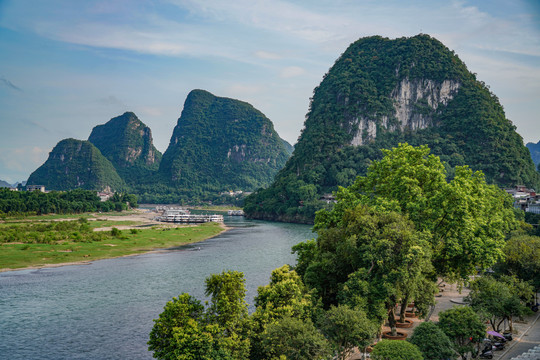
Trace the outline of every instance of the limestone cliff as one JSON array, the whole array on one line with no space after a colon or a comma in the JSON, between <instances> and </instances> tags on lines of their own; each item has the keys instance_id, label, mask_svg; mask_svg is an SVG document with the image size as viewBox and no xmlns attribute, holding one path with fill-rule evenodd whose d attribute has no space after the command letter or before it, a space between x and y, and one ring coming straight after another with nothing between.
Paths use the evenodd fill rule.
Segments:
<instances>
[{"instance_id":1,"label":"limestone cliff","mask_svg":"<svg viewBox=\"0 0 540 360\"><path fill-rule=\"evenodd\" d=\"M110 161L103 156L99 150L91 142L72 139L66 139L59 142L50 153L46 162L31 174L26 184L33 185L44 185L47 190L71 190L79 188L89 190L98 190L111 189L117 191L126 189L126 185L117 173Z\"/></svg>"},{"instance_id":2,"label":"limestone cliff","mask_svg":"<svg viewBox=\"0 0 540 360\"><path fill-rule=\"evenodd\" d=\"M385 115L377 119L376 115L366 115L359 114L351 121L356 126L352 126L353 130L356 127L356 133L351 141L351 145L363 145L376 138L377 128L380 127L390 131L394 131L398 128L402 131L410 130L411 131L427 128L434 125L433 120L439 106L446 106L457 92L460 86L460 82L455 80L445 80L441 82L428 79L413 79L405 78L395 86L390 95L396 113L389 116ZM390 117L394 121L388 122Z\"/></svg>"},{"instance_id":3,"label":"limestone cliff","mask_svg":"<svg viewBox=\"0 0 540 360\"><path fill-rule=\"evenodd\" d=\"M455 53L430 36L423 34L409 38L389 39L378 36L363 38L353 43L335 62L314 92L303 130L292 156L268 189L259 191L246 200L245 211L249 217L288 221L311 221L315 211L325 203L321 200L338 187L350 185L358 175L363 175L372 160L381 158L383 148L391 148L402 142L418 145L426 144L446 163L450 177L455 166L468 165L473 169L483 171L488 182L504 186L523 184L536 188L540 183L540 178L520 137L511 121L507 119L497 98L482 81L477 80Z\"/></svg>"},{"instance_id":4,"label":"limestone cliff","mask_svg":"<svg viewBox=\"0 0 540 360\"><path fill-rule=\"evenodd\" d=\"M110 160L124 180L128 183L135 183L139 182L141 177L146 177L157 171L162 155L154 146L150 128L143 123L133 112L127 112L122 115L114 118L104 124L94 127L88 139L93 144L98 148L105 157Z\"/></svg>"},{"instance_id":5,"label":"limestone cliff","mask_svg":"<svg viewBox=\"0 0 540 360\"><path fill-rule=\"evenodd\" d=\"M193 90L186 99L182 113L174 130L168 148L164 154L159 171L161 178L171 184L189 189L200 189L217 192L229 190L252 191L262 186L267 186L272 180L277 171L283 167L289 155L284 142L275 131L272 122L250 104L238 100L214 96L205 90Z\"/></svg>"}]
</instances>

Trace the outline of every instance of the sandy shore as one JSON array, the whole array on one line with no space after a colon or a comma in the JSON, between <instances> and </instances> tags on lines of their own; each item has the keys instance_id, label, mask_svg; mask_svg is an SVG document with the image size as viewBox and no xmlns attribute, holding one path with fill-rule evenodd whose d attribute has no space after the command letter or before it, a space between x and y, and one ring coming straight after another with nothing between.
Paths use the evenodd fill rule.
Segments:
<instances>
[{"instance_id":1,"label":"sandy shore","mask_svg":"<svg viewBox=\"0 0 540 360\"><path fill-rule=\"evenodd\" d=\"M113 226L118 229L122 230L145 227L156 226L160 228L195 227L199 225L189 225L183 224L165 223L154 220L154 218L159 215L155 212L147 210L133 209L134 213L122 215L112 215L105 213L97 213L91 214L96 217L87 220L90 221L102 220L123 222L126 221L132 221L136 223L132 225L125 225ZM14 269L0 269L1 272L35 269L50 268L73 265L86 265L96 261L107 259L142 255L142 254L166 252L171 250L161 248L157 248L146 251L119 256L115 256L96 260L86 260L74 262L69 262L54 264L45 264L37 266L32 266ZM223 224L221 224L222 230L216 235L196 241L186 242L178 245L180 246L187 245L207 240L220 235L230 229L230 228ZM94 231L110 231L113 227L103 227L101 228L95 228ZM56 221L60 221L63 219L55 220ZM64 219L67 220L74 220L72 219Z\"/></svg>"}]
</instances>

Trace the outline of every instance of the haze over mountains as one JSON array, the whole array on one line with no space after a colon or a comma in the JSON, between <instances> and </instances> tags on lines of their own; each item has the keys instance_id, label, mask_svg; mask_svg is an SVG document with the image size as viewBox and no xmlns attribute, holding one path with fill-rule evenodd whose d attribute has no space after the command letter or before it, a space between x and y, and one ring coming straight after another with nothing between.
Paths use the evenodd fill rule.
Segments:
<instances>
[{"instance_id":1,"label":"haze over mountains","mask_svg":"<svg viewBox=\"0 0 540 360\"><path fill-rule=\"evenodd\" d=\"M531 142L526 144L526 146L529 150L531 154L532 159L536 167L537 165L537 168L540 164L540 141L537 143L536 144Z\"/></svg>"},{"instance_id":2,"label":"haze over mountains","mask_svg":"<svg viewBox=\"0 0 540 360\"><path fill-rule=\"evenodd\" d=\"M248 103L233 99L217 97L204 90L193 90L187 97L182 114L175 128L167 151L162 155L153 145L151 130L133 112L128 112L94 128L87 141L68 139L60 141L50 154L48 160L29 176L29 184L41 184L52 190L66 190L77 188L101 190L108 189L134 192L147 197L173 194L172 201L177 202L179 196L196 194L206 196L232 190L252 191L269 185L277 171L282 168L292 151L292 146L278 136L270 120Z\"/></svg>"}]
</instances>

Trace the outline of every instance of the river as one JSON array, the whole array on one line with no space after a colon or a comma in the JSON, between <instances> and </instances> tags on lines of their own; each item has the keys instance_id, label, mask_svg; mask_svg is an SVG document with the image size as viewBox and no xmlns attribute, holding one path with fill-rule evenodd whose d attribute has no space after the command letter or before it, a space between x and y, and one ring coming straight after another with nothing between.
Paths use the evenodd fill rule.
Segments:
<instances>
[{"instance_id":1,"label":"river","mask_svg":"<svg viewBox=\"0 0 540 360\"><path fill-rule=\"evenodd\" d=\"M313 237L310 226L305 225L249 221L241 217L225 217L225 223L232 229L214 238L169 251L150 253L136 256L96 261L90 264L5 272L0 274L0 359L152 359L152 353L147 350L148 335L153 325L153 319L157 318L167 301L183 292L187 292L199 299L204 300L204 281L207 276L227 270L238 270L245 274L248 304L252 304L258 286L267 284L272 270L284 264L293 264L296 258L291 253L291 247L297 243Z\"/></svg>"}]
</instances>

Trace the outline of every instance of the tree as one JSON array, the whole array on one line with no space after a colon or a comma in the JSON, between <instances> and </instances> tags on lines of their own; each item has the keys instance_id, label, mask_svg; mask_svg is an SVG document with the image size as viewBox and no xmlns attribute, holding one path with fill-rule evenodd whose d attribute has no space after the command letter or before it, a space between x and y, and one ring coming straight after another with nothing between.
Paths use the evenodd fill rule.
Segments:
<instances>
[{"instance_id":1,"label":"tree","mask_svg":"<svg viewBox=\"0 0 540 360\"><path fill-rule=\"evenodd\" d=\"M416 345L410 343L405 341L389 340L382 340L376 344L371 354L371 359L376 360L423 360L424 358L422 354Z\"/></svg>"},{"instance_id":2,"label":"tree","mask_svg":"<svg viewBox=\"0 0 540 360\"><path fill-rule=\"evenodd\" d=\"M353 309L346 305L340 305L336 307L332 306L323 316L320 326L322 331L330 342L339 360L347 359L352 353L355 347L362 349L369 345L374 338L378 328L377 324L368 319L364 311Z\"/></svg>"},{"instance_id":3,"label":"tree","mask_svg":"<svg viewBox=\"0 0 540 360\"><path fill-rule=\"evenodd\" d=\"M531 281L535 289L540 289L540 237L536 236L530 236L522 235L512 237L508 240L504 248L504 252L506 256L504 260L501 264L504 271L510 275L514 275L525 281Z\"/></svg>"},{"instance_id":4,"label":"tree","mask_svg":"<svg viewBox=\"0 0 540 360\"><path fill-rule=\"evenodd\" d=\"M318 359L330 359L330 348L328 342L320 332L316 329L310 319L306 320L285 316L269 324L261 336L261 346L266 359L286 359L291 360Z\"/></svg>"},{"instance_id":5,"label":"tree","mask_svg":"<svg viewBox=\"0 0 540 360\"><path fill-rule=\"evenodd\" d=\"M530 311L525 304L531 299L533 294L532 287L528 284L515 278L505 277L500 281L490 276L484 276L471 283L471 291L465 299L478 314L489 321L493 330L500 332L502 323L507 319L512 327L512 317L526 315Z\"/></svg>"},{"instance_id":6,"label":"tree","mask_svg":"<svg viewBox=\"0 0 540 360\"><path fill-rule=\"evenodd\" d=\"M440 313L438 325L441 329L455 345L455 349L463 359L466 354L474 349L474 344L482 340L486 333L486 328L479 316L475 313L471 307L467 306L463 306L459 307L454 307Z\"/></svg>"},{"instance_id":7,"label":"tree","mask_svg":"<svg viewBox=\"0 0 540 360\"><path fill-rule=\"evenodd\" d=\"M376 316L381 324L386 316L395 333L395 305L404 294L411 291L423 277L423 271L430 268L430 248L423 232L415 231L413 224L400 214L393 211L380 210L359 203L355 208L345 210L339 223L323 228L319 226L316 252L307 247L296 247L299 252L299 267L305 269L304 279L306 283L314 288L322 299L325 306L335 305L339 299L352 307L363 309L372 316ZM387 312L382 313L381 309L382 303ZM303 250L307 249L311 257Z\"/></svg>"},{"instance_id":8,"label":"tree","mask_svg":"<svg viewBox=\"0 0 540 360\"><path fill-rule=\"evenodd\" d=\"M487 268L503 257L502 249L505 243L505 234L517 227L510 196L495 186L486 184L484 176L481 172L472 172L467 166L455 168L455 177L449 182L446 181L446 171L439 158L429 154L430 150L427 146L413 147L407 144L401 144L396 148L383 151L385 155L383 159L372 163L365 177L358 177L354 184L348 188L340 188L337 194L337 203L332 211L321 211L316 215L315 230L336 226L341 220L346 210L353 208L360 203L367 204L376 208L400 212L405 215L414 223L417 230L428 233L433 252L432 262L439 276L464 279L477 272L477 267Z\"/></svg>"},{"instance_id":9,"label":"tree","mask_svg":"<svg viewBox=\"0 0 540 360\"><path fill-rule=\"evenodd\" d=\"M249 322L247 305L244 299L246 291L244 283L243 273L236 271L224 271L220 274L213 274L206 279L206 296L211 296L211 301L206 315L211 322L215 323L224 329L225 345L227 349L235 358L240 359L247 358L249 353L250 343L248 335L248 322Z\"/></svg>"},{"instance_id":10,"label":"tree","mask_svg":"<svg viewBox=\"0 0 540 360\"><path fill-rule=\"evenodd\" d=\"M198 300L194 299L188 294L184 293L168 302L158 319L154 320L155 324L150 334L149 346L149 350L154 352L153 356L158 359L197 360L197 359L210 360L217 358L226 359L228 356L219 356L220 348L218 339L219 337L219 328L215 325L209 325L205 323L204 316L204 307Z\"/></svg>"},{"instance_id":11,"label":"tree","mask_svg":"<svg viewBox=\"0 0 540 360\"><path fill-rule=\"evenodd\" d=\"M422 353L425 359L436 360L456 359L456 353L450 340L446 335L435 323L427 321L420 324L415 328L413 334L408 340L413 344L417 346Z\"/></svg>"},{"instance_id":12,"label":"tree","mask_svg":"<svg viewBox=\"0 0 540 360\"><path fill-rule=\"evenodd\" d=\"M308 323L311 323L311 319L318 310L318 305L313 303L312 298L298 274L287 265L285 265L272 271L269 285L258 287L258 294L255 300L256 309L252 316L253 324L251 338L252 342L251 355L251 359L266 359L268 356L268 346L263 349L262 335L270 324L281 321L284 317L300 321L303 325L295 324L307 331ZM293 322L291 320L280 325L282 325Z\"/></svg>"},{"instance_id":13,"label":"tree","mask_svg":"<svg viewBox=\"0 0 540 360\"><path fill-rule=\"evenodd\" d=\"M161 359L196 360L200 359L207 360L235 360L248 358L250 345L248 334L250 325L247 313L247 306L244 301L245 291L243 274L235 271L225 271L221 274L214 274L206 279L206 294L211 297L211 303L206 311L200 301L192 298L189 294L182 294L168 302L158 319L154 320L155 324L150 334L149 350L154 352L154 357Z\"/></svg>"}]
</instances>

